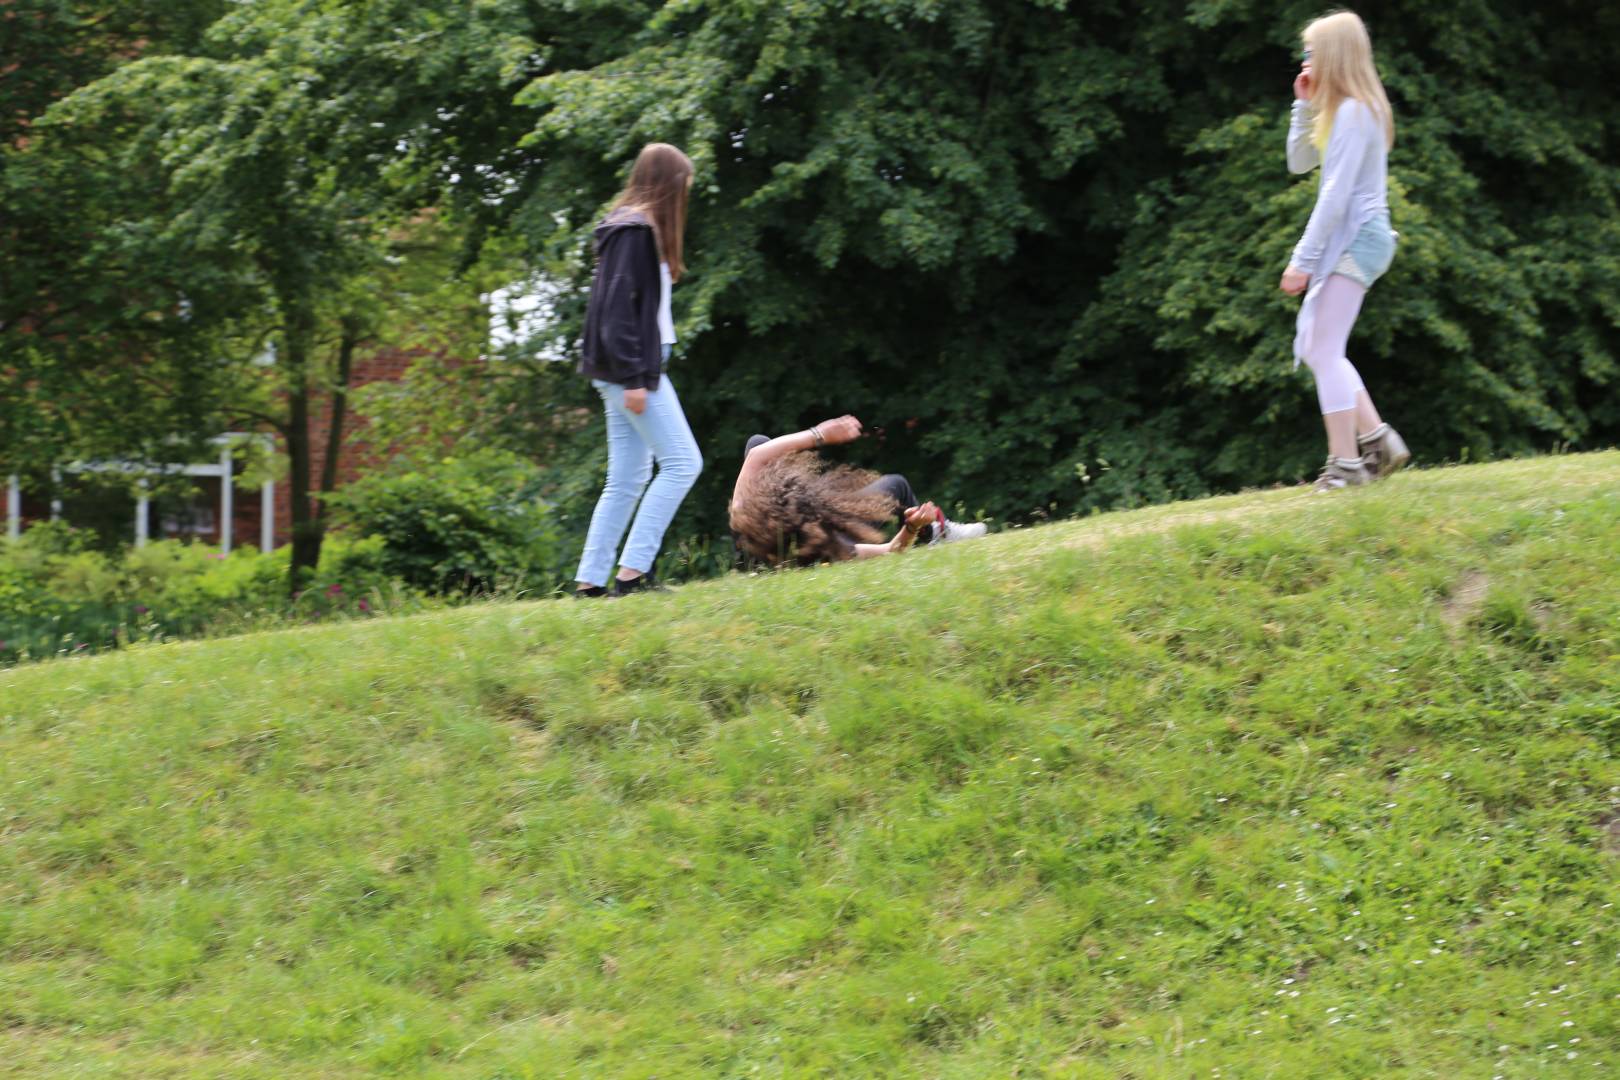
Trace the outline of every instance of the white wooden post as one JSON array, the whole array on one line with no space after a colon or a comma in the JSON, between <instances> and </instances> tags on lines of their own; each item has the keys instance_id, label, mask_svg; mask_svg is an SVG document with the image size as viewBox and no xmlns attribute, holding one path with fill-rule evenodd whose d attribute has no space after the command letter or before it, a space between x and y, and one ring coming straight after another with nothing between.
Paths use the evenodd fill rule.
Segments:
<instances>
[{"instance_id":1,"label":"white wooden post","mask_svg":"<svg viewBox=\"0 0 1620 1080\"><path fill-rule=\"evenodd\" d=\"M274 549L275 501L274 482L266 479L261 488L261 552L270 552Z\"/></svg>"},{"instance_id":2,"label":"white wooden post","mask_svg":"<svg viewBox=\"0 0 1620 1080\"><path fill-rule=\"evenodd\" d=\"M224 448L221 459L221 476L220 541L222 553L227 555L232 551L234 499L232 468L232 451L228 441Z\"/></svg>"},{"instance_id":3,"label":"white wooden post","mask_svg":"<svg viewBox=\"0 0 1620 1080\"><path fill-rule=\"evenodd\" d=\"M135 529L135 544L137 548L146 546L149 535L149 513L150 501L146 491L146 482L141 481L141 493L137 499Z\"/></svg>"},{"instance_id":4,"label":"white wooden post","mask_svg":"<svg viewBox=\"0 0 1620 1080\"><path fill-rule=\"evenodd\" d=\"M13 473L8 480L6 505L7 527L7 535L10 540L15 541L19 539L21 534L21 494L19 477Z\"/></svg>"}]
</instances>

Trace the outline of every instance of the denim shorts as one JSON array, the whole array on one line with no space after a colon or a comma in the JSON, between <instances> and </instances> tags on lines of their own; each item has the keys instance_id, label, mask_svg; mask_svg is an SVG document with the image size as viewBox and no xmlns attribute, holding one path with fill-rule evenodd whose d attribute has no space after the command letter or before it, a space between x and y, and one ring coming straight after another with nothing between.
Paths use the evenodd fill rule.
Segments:
<instances>
[{"instance_id":1,"label":"denim shorts","mask_svg":"<svg viewBox=\"0 0 1620 1080\"><path fill-rule=\"evenodd\" d=\"M1331 272L1347 277L1368 289L1387 271L1393 260L1396 248L1398 234L1393 230L1387 213L1383 213L1363 225Z\"/></svg>"}]
</instances>

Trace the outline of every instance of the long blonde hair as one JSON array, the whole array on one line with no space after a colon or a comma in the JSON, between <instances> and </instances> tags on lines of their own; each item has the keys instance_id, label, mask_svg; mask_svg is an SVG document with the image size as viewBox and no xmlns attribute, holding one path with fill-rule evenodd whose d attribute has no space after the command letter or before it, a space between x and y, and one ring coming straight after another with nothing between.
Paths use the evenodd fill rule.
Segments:
<instances>
[{"instance_id":1,"label":"long blonde hair","mask_svg":"<svg viewBox=\"0 0 1620 1080\"><path fill-rule=\"evenodd\" d=\"M1394 144L1394 124L1392 110L1375 66L1369 34L1363 21L1352 11L1341 11L1316 19L1305 27L1302 36L1305 45L1311 52L1311 86L1310 107L1314 118L1313 139L1319 150L1325 150L1338 108L1346 98L1354 98L1370 108L1384 128L1387 147Z\"/></svg>"},{"instance_id":2,"label":"long blonde hair","mask_svg":"<svg viewBox=\"0 0 1620 1080\"><path fill-rule=\"evenodd\" d=\"M634 164L626 187L613 204L612 211L624 209L639 211L651 221L660 256L668 264L672 280L679 281L684 273L683 248L689 181L694 171L691 159L678 148L666 143L650 143L641 150Z\"/></svg>"}]
</instances>

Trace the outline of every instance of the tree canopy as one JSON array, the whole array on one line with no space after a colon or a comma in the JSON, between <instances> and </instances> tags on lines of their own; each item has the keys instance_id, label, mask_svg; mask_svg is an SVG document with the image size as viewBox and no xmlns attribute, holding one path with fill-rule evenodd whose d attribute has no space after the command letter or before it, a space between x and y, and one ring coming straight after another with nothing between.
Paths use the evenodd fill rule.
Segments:
<instances>
[{"instance_id":1,"label":"tree canopy","mask_svg":"<svg viewBox=\"0 0 1620 1080\"><path fill-rule=\"evenodd\" d=\"M1294 479L1320 459L1320 433L1306 373L1290 369L1293 302L1275 284L1314 198L1314 178L1289 177L1281 153L1299 32L1318 7L1218 1L1181 6L956 0L617 2L482 0L474 4L276 0L230 10L165 55L119 65L46 113L44 136L8 153L8 204L50 182L66 215L89 199L77 272L108 288L95 267L185 264L187 295L281 320L340 293L385 225L431 206L461 239L467 273L541 273L564 290L555 307L569 336L589 280L589 232L643 142L679 143L699 168L688 238L690 273L675 295L681 342L672 370L711 467L685 507L677 534L719 534L732 467L744 439L851 410L882 433L862 453L952 506L1019 520ZM1452 6L1362 5L1398 121L1390 184L1401 252L1366 304L1351 350L1383 407L1426 461L1611 443L1620 432L1620 228L1616 114L1603 75L1620 16L1612 6L1472 0ZM424 393L421 414L556 464L558 490L588 499L600 432L575 418L588 392L562 365L514 364L497 377L463 371L459 401ZM110 179L84 194L57 152L77 137ZM164 355L188 372L206 320L195 316Z\"/></svg>"}]
</instances>

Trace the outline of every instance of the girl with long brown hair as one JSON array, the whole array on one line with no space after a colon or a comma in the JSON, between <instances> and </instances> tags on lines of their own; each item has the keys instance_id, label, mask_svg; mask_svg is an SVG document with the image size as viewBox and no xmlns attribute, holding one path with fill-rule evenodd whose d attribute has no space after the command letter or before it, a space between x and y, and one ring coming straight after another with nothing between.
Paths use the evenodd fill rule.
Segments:
<instances>
[{"instance_id":1,"label":"girl with long brown hair","mask_svg":"<svg viewBox=\"0 0 1620 1080\"><path fill-rule=\"evenodd\" d=\"M847 415L774 439L758 434L749 439L729 509L732 533L743 554L773 565L789 562L809 564L879 556L904 551L914 543L946 543L983 536L987 530L985 523L953 523L931 502L919 501L909 482L899 474L883 475L825 461L814 452L821 447L851 442L862 435L862 426L855 417ZM889 540L884 542L882 527L893 519L901 525Z\"/></svg>"},{"instance_id":2,"label":"girl with long brown hair","mask_svg":"<svg viewBox=\"0 0 1620 1080\"><path fill-rule=\"evenodd\" d=\"M1321 165L1322 174L1315 208L1279 285L1289 295L1305 294L1297 322L1294 356L1312 369L1329 445L1328 459L1314 486L1323 492L1380 479L1404 465L1411 456L1399 434L1381 418L1358 372L1345 355L1346 344L1368 289L1391 265L1397 240L1390 223L1387 195L1387 154L1394 141L1393 113L1374 64L1369 35L1360 17L1343 10L1311 22L1303 32L1303 62L1294 82L1295 97L1287 146L1288 168L1299 174Z\"/></svg>"},{"instance_id":3,"label":"girl with long brown hair","mask_svg":"<svg viewBox=\"0 0 1620 1080\"><path fill-rule=\"evenodd\" d=\"M603 402L608 438L608 479L594 511L576 577L578 596L606 596L616 556L619 566L612 588L615 595L652 587L652 569L666 529L702 469L702 459L666 368L676 339L671 307L671 288L684 274L683 242L688 198L694 171L689 157L671 144L656 143L645 146L634 163L627 185L595 232L597 265L588 303L579 372L589 377ZM629 527L622 555L617 550Z\"/></svg>"}]
</instances>

